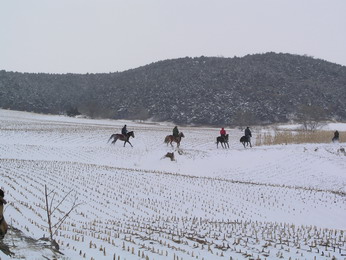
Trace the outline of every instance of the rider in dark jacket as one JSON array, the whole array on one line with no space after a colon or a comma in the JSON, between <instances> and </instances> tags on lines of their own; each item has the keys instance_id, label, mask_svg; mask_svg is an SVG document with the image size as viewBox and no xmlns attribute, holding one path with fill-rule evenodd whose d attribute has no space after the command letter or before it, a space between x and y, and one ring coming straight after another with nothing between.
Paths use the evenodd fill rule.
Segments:
<instances>
[{"instance_id":1,"label":"rider in dark jacket","mask_svg":"<svg viewBox=\"0 0 346 260\"><path fill-rule=\"evenodd\" d=\"M337 130L334 132L334 136L332 140L334 142L338 142L339 140L339 132Z\"/></svg>"},{"instance_id":2,"label":"rider in dark jacket","mask_svg":"<svg viewBox=\"0 0 346 260\"><path fill-rule=\"evenodd\" d=\"M122 128L121 132L123 135L127 135L128 130L127 132L127 127L125 124L123 128Z\"/></svg>"},{"instance_id":3,"label":"rider in dark jacket","mask_svg":"<svg viewBox=\"0 0 346 260\"><path fill-rule=\"evenodd\" d=\"M179 131L176 125L173 130L173 137L177 138L178 136L179 138Z\"/></svg>"},{"instance_id":4,"label":"rider in dark jacket","mask_svg":"<svg viewBox=\"0 0 346 260\"><path fill-rule=\"evenodd\" d=\"M252 136L251 132L248 126L245 130L245 137L249 140L250 140L250 136L251 138Z\"/></svg>"}]
</instances>

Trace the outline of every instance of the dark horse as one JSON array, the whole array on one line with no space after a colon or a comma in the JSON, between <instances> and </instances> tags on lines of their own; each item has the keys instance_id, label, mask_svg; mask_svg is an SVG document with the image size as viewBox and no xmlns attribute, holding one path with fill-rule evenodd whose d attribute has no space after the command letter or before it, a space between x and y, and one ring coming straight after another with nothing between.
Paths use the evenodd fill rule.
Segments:
<instances>
[{"instance_id":1,"label":"dark horse","mask_svg":"<svg viewBox=\"0 0 346 260\"><path fill-rule=\"evenodd\" d=\"M217 142L216 141L217 145L217 149L218 148L218 144L221 143L222 148L226 148L228 147L229 149L229 142L228 144L229 135L227 134L224 136L220 136L216 138Z\"/></svg>"},{"instance_id":2,"label":"dark horse","mask_svg":"<svg viewBox=\"0 0 346 260\"><path fill-rule=\"evenodd\" d=\"M339 142L339 138L334 136L332 139L332 142L335 143Z\"/></svg>"},{"instance_id":3,"label":"dark horse","mask_svg":"<svg viewBox=\"0 0 346 260\"><path fill-rule=\"evenodd\" d=\"M128 143L133 147L129 140L130 137L135 137L133 131L128 132L126 135L120 134L112 134L107 143L113 138L112 144L116 144L115 143L118 139L122 141L124 141L124 146L125 148L125 144Z\"/></svg>"},{"instance_id":4,"label":"dark horse","mask_svg":"<svg viewBox=\"0 0 346 260\"><path fill-rule=\"evenodd\" d=\"M245 143L246 143L248 147L249 143L251 148L252 147L251 143L250 138L249 136L242 136L240 139L240 141L244 146L245 149Z\"/></svg>"},{"instance_id":5,"label":"dark horse","mask_svg":"<svg viewBox=\"0 0 346 260\"><path fill-rule=\"evenodd\" d=\"M181 131L178 136L179 137L173 137L175 136L171 135L166 136L165 140L163 141L168 144L169 143L170 143L172 147L173 147L173 146L172 142L176 142L177 143L177 147L179 147L180 146L181 138L185 137L183 133Z\"/></svg>"}]
</instances>

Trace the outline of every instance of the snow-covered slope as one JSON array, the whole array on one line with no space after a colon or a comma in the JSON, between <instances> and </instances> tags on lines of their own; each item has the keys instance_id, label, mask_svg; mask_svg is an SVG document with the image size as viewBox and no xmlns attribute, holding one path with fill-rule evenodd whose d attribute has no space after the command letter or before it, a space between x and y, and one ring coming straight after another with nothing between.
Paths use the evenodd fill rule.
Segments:
<instances>
[{"instance_id":1,"label":"snow-covered slope","mask_svg":"<svg viewBox=\"0 0 346 260\"><path fill-rule=\"evenodd\" d=\"M316 144L254 147L245 149L238 141L243 132L235 129L228 129L230 136L230 149L215 148L218 129L185 127L178 129L185 134L179 151L163 143L165 136L171 134L172 126L168 124L144 124L121 121L78 119L59 116L51 116L4 110L0 110L0 184L8 202L4 214L8 223L34 238L48 236L44 196L44 184L57 195L53 198L56 203L72 190L69 196L54 214L53 223L57 221L71 206L75 197L80 205L70 216L54 236L67 259L115 259L166 259L225 259L261 258L274 259L280 257L297 259L327 259L334 256L341 260L346 251L345 243L346 215L346 156L340 150L345 144ZM107 142L111 134L119 132L125 122L136 137L130 140L134 147L126 146L119 140L114 146ZM176 162L163 157L168 152L175 152ZM11 243L8 247L15 253L17 249ZM27 258L32 257L28 248ZM17 252L18 257L24 252Z\"/></svg>"}]
</instances>

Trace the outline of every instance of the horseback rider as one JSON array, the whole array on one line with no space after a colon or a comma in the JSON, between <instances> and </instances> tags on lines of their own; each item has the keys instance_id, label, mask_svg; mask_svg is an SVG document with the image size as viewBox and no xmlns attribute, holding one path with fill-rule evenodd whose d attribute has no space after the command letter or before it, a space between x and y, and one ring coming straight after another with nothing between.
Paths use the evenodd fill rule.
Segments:
<instances>
[{"instance_id":1,"label":"horseback rider","mask_svg":"<svg viewBox=\"0 0 346 260\"><path fill-rule=\"evenodd\" d=\"M225 140L226 134L226 130L222 127L220 131L221 138L222 136Z\"/></svg>"},{"instance_id":2,"label":"horseback rider","mask_svg":"<svg viewBox=\"0 0 346 260\"><path fill-rule=\"evenodd\" d=\"M250 139L252 136L251 132L248 126L245 130L245 137L246 137L249 142L250 140Z\"/></svg>"},{"instance_id":3,"label":"horseback rider","mask_svg":"<svg viewBox=\"0 0 346 260\"><path fill-rule=\"evenodd\" d=\"M121 131L122 135L126 136L127 134L128 133L126 124L125 124L122 129Z\"/></svg>"},{"instance_id":4,"label":"horseback rider","mask_svg":"<svg viewBox=\"0 0 346 260\"><path fill-rule=\"evenodd\" d=\"M339 133L337 130L334 132L334 136L332 140L334 141L332 142L338 142L339 140Z\"/></svg>"},{"instance_id":5,"label":"horseback rider","mask_svg":"<svg viewBox=\"0 0 346 260\"><path fill-rule=\"evenodd\" d=\"M173 136L176 140L179 136L179 131L177 126L176 125L173 129Z\"/></svg>"}]
</instances>

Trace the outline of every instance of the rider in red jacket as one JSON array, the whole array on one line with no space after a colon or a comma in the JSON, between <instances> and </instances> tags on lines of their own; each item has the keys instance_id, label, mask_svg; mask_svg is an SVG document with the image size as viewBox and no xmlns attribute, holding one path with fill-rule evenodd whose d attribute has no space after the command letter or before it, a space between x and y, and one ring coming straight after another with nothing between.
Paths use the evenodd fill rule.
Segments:
<instances>
[{"instance_id":1,"label":"rider in red jacket","mask_svg":"<svg viewBox=\"0 0 346 260\"><path fill-rule=\"evenodd\" d=\"M223 137L227 136L226 135L226 129L225 131L223 127L220 131L220 135Z\"/></svg>"}]
</instances>

